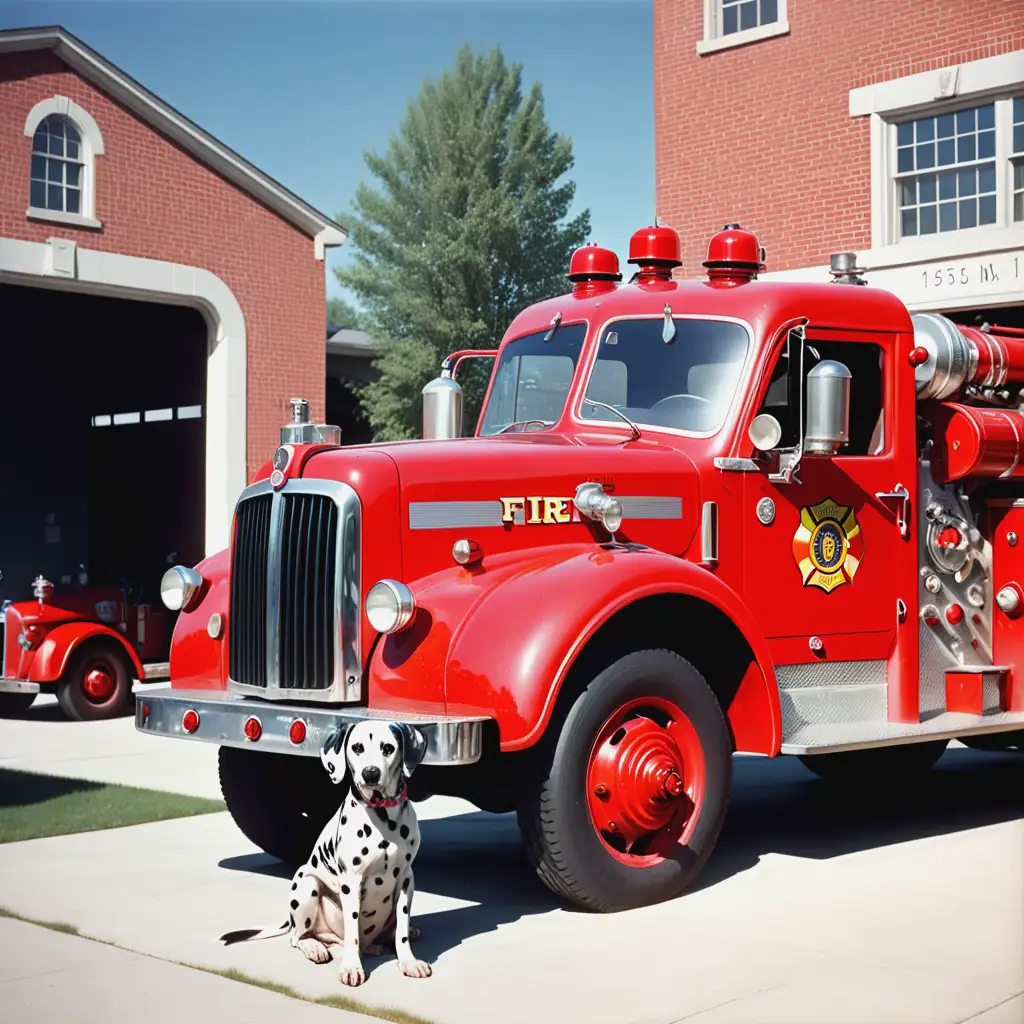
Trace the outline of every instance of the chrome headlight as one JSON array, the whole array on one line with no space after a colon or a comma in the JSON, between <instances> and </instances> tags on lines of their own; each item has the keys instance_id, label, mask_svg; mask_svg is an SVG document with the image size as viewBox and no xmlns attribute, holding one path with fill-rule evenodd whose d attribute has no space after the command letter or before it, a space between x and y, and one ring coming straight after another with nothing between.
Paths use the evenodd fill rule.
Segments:
<instances>
[{"instance_id":1,"label":"chrome headlight","mask_svg":"<svg viewBox=\"0 0 1024 1024\"><path fill-rule=\"evenodd\" d=\"M170 611L187 611L193 606L204 582L203 578L199 572L193 569L181 566L174 566L163 575L160 586L160 594L162 602Z\"/></svg>"},{"instance_id":2,"label":"chrome headlight","mask_svg":"<svg viewBox=\"0 0 1024 1024\"><path fill-rule=\"evenodd\" d=\"M575 506L581 514L593 520L600 522L609 533L615 534L621 526L623 518L623 510L620 502L605 492L601 484L594 482L585 482L578 486L574 500Z\"/></svg>"},{"instance_id":3,"label":"chrome headlight","mask_svg":"<svg viewBox=\"0 0 1024 1024\"><path fill-rule=\"evenodd\" d=\"M380 633L389 634L397 632L408 626L412 619L416 609L415 599L410 589L403 583L389 579L380 581L370 588L365 601L366 615L372 627Z\"/></svg>"}]
</instances>

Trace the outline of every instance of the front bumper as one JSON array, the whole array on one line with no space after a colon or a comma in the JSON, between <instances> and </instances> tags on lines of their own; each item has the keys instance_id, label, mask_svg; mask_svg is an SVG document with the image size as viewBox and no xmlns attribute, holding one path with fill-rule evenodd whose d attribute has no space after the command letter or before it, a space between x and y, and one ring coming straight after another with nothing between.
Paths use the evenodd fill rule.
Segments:
<instances>
[{"instance_id":1,"label":"front bumper","mask_svg":"<svg viewBox=\"0 0 1024 1024\"><path fill-rule=\"evenodd\" d=\"M6 693L37 694L40 692L40 684L12 678L0 678L0 693Z\"/></svg>"},{"instance_id":2,"label":"front bumper","mask_svg":"<svg viewBox=\"0 0 1024 1024\"><path fill-rule=\"evenodd\" d=\"M428 716L380 711L359 707L315 707L294 703L273 703L225 691L197 690L177 690L166 687L136 695L136 728L141 732L277 753L317 757L327 736L341 725L352 725L368 719L410 723L421 731L428 745L424 763L453 766L474 763L481 757L485 718ZM251 741L246 738L242 727L251 716L257 718L261 726L259 740ZM297 745L291 741L288 730L298 718L305 723L305 739ZM187 711L194 711L199 718L198 727L191 733L185 731L182 722Z\"/></svg>"}]
</instances>

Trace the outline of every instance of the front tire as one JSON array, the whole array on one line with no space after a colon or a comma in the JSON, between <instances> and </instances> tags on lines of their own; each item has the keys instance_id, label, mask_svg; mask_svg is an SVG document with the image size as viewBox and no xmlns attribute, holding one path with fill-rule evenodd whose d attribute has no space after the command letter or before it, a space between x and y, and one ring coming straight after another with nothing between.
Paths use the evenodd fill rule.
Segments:
<instances>
[{"instance_id":1,"label":"front tire","mask_svg":"<svg viewBox=\"0 0 1024 1024\"><path fill-rule=\"evenodd\" d=\"M311 853L322 829L339 805L342 798L341 788L331 783L318 758L221 747L219 751L219 777L224 800L236 824L245 836L259 848L289 865L301 865Z\"/></svg>"},{"instance_id":2,"label":"front tire","mask_svg":"<svg viewBox=\"0 0 1024 1024\"><path fill-rule=\"evenodd\" d=\"M900 781L923 774L932 768L945 751L949 740L939 740L825 754L799 756L800 762L813 773L826 781L845 785L871 783L898 785Z\"/></svg>"},{"instance_id":3,"label":"front tire","mask_svg":"<svg viewBox=\"0 0 1024 1024\"><path fill-rule=\"evenodd\" d=\"M535 773L518 800L517 814L528 855L541 880L554 892L583 907L602 912L613 912L675 898L691 885L710 856L721 831L728 804L732 775L732 741L719 703L701 675L686 660L667 650L642 650L625 655L593 677L567 710L551 754L536 754Z\"/></svg>"},{"instance_id":4,"label":"front tire","mask_svg":"<svg viewBox=\"0 0 1024 1024\"><path fill-rule=\"evenodd\" d=\"M36 699L37 693L0 693L0 718L21 715L30 708Z\"/></svg>"},{"instance_id":5,"label":"front tire","mask_svg":"<svg viewBox=\"0 0 1024 1024\"><path fill-rule=\"evenodd\" d=\"M57 687L58 704L66 716L76 721L89 721L115 718L125 714L132 700L132 669L122 651L112 643L88 642L73 653Z\"/></svg>"}]
</instances>

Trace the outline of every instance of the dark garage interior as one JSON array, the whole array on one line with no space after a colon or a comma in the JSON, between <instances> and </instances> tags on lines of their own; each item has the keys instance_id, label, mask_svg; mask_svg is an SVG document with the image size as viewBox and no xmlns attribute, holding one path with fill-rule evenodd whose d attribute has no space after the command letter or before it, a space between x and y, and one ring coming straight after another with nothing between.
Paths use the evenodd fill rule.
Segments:
<instances>
[{"instance_id":1,"label":"dark garage interior","mask_svg":"<svg viewBox=\"0 0 1024 1024\"><path fill-rule=\"evenodd\" d=\"M4 351L0 381L0 425L6 464L0 484L0 598L29 599L32 580L41 572L58 590L77 586L83 566L92 585L128 587L131 601L159 606L159 582L169 560L190 566L203 558L205 522L205 445L207 326L199 311L181 307L0 283L0 345Z\"/></svg>"}]
</instances>

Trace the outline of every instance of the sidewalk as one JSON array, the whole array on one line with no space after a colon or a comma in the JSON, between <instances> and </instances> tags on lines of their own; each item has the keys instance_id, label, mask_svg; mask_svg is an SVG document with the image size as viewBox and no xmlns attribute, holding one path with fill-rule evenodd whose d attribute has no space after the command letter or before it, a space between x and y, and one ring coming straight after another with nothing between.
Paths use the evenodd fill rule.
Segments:
<instances>
[{"instance_id":1,"label":"sidewalk","mask_svg":"<svg viewBox=\"0 0 1024 1024\"><path fill-rule=\"evenodd\" d=\"M6 1024L38 1024L42 1021L72 1020L77 1024L104 1024L143 1017L147 1024L177 1024L198 1020L215 1024L341 1024L380 1024L379 1018L305 1003L286 996L201 971L10 919L0 919L0 1014Z\"/></svg>"}]
</instances>

